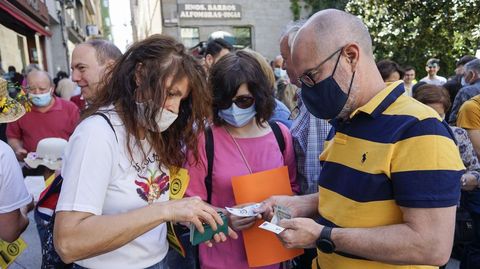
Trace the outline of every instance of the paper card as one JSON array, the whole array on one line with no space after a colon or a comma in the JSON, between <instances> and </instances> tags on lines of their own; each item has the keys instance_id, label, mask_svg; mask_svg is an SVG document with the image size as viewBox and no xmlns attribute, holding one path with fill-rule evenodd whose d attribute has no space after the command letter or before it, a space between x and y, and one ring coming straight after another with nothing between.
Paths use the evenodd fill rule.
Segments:
<instances>
[{"instance_id":1,"label":"paper card","mask_svg":"<svg viewBox=\"0 0 480 269\"><path fill-rule=\"evenodd\" d=\"M252 203L259 203L273 195L292 195L289 176L287 166L281 167L248 175L232 177L232 186L237 204ZM289 260L303 253L303 249L286 249L274 233L264 230L258 227L263 223L263 220L257 220L255 225L252 228L242 231L248 263L250 267L257 267L270 265Z\"/></svg>"},{"instance_id":2,"label":"paper card","mask_svg":"<svg viewBox=\"0 0 480 269\"><path fill-rule=\"evenodd\" d=\"M276 225L272 223L266 221L260 225L259 228L272 232L276 234L279 234L285 230L284 228Z\"/></svg>"}]
</instances>

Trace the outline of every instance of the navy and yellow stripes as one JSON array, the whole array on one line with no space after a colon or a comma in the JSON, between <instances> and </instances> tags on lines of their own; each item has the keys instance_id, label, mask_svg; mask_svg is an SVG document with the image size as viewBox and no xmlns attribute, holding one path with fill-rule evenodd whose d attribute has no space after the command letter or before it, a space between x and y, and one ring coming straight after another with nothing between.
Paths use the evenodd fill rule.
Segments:
<instances>
[{"instance_id":1,"label":"navy and yellow stripes","mask_svg":"<svg viewBox=\"0 0 480 269\"><path fill-rule=\"evenodd\" d=\"M400 207L428 208L453 206L458 202L460 191L460 180L464 167L450 129L441 119L434 110L403 94L403 84L398 82L392 84L378 94L366 104L352 113L349 121L341 122L336 120L330 121L333 127L326 141L324 151L321 155L322 171L319 181L319 200L318 209L321 216L319 223L334 227L375 227L403 223ZM319 261L321 268L406 268L401 266L392 266L336 254L328 255L319 252L320 257ZM433 268L412 266L408 268Z\"/></svg>"}]
</instances>

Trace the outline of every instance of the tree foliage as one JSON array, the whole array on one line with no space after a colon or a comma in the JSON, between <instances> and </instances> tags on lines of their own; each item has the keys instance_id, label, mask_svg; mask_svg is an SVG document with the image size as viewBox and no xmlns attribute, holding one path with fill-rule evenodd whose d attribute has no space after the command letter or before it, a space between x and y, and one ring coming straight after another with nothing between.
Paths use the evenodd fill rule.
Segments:
<instances>
[{"instance_id":1,"label":"tree foliage","mask_svg":"<svg viewBox=\"0 0 480 269\"><path fill-rule=\"evenodd\" d=\"M351 0L346 7L346 11L358 16L362 19L369 29L372 37L375 55L377 60L388 58L393 60L402 65L411 65L415 67L419 78L426 74L425 67L426 61L432 57L439 58L441 62L441 69L439 73L447 76L452 74L455 67L455 61L465 54L475 55L479 43L480 33L480 1L476 0L405 0L401 1L381 0Z\"/></svg>"}]
</instances>

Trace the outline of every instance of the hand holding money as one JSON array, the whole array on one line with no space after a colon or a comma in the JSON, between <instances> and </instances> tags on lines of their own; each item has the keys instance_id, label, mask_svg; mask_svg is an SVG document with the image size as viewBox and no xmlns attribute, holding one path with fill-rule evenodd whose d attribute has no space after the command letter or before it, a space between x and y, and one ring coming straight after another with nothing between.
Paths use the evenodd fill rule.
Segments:
<instances>
[{"instance_id":1,"label":"hand holding money","mask_svg":"<svg viewBox=\"0 0 480 269\"><path fill-rule=\"evenodd\" d=\"M256 220L261 218L260 214L254 212L254 209L259 207L261 204L253 204L251 203L247 204L238 205L234 208L226 207L229 214L228 215L231 227L237 231L241 231L252 227Z\"/></svg>"}]
</instances>

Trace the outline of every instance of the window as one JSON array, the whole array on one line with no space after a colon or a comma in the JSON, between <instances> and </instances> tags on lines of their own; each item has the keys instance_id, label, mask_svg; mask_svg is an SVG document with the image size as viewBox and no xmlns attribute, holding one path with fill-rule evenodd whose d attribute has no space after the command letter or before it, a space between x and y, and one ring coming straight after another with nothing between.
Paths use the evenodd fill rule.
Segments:
<instances>
[{"instance_id":1,"label":"window","mask_svg":"<svg viewBox=\"0 0 480 269\"><path fill-rule=\"evenodd\" d=\"M233 29L233 33L236 39L236 43L235 47L238 48L244 48L249 47L247 48L252 48L251 27L245 26L247 27L234 27Z\"/></svg>"},{"instance_id":2,"label":"window","mask_svg":"<svg viewBox=\"0 0 480 269\"><path fill-rule=\"evenodd\" d=\"M181 37L182 41L186 48L191 48L195 46L199 43L199 29L197 28L181 28Z\"/></svg>"}]
</instances>

